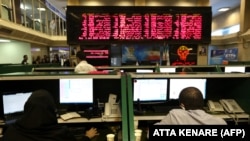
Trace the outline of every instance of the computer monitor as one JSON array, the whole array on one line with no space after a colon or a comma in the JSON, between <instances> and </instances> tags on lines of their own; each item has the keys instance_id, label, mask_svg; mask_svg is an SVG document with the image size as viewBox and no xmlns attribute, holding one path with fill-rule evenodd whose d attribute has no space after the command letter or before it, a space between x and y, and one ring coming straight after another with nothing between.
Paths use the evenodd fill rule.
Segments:
<instances>
[{"instance_id":1,"label":"computer monitor","mask_svg":"<svg viewBox=\"0 0 250 141\"><path fill-rule=\"evenodd\" d=\"M169 73L173 72L176 72L176 68L160 68L160 72L167 73L171 72Z\"/></svg>"},{"instance_id":2,"label":"computer monitor","mask_svg":"<svg viewBox=\"0 0 250 141\"><path fill-rule=\"evenodd\" d=\"M168 80L167 78L160 78L156 79L152 78L145 78L141 79L137 78L139 79L133 79L133 101L136 102L139 100L142 103L148 103L153 102L151 103L158 102L167 102Z\"/></svg>"},{"instance_id":3,"label":"computer monitor","mask_svg":"<svg viewBox=\"0 0 250 141\"><path fill-rule=\"evenodd\" d=\"M152 73L155 72L151 69L136 69L136 72L139 73Z\"/></svg>"},{"instance_id":4,"label":"computer monitor","mask_svg":"<svg viewBox=\"0 0 250 141\"><path fill-rule=\"evenodd\" d=\"M14 92L10 93L4 93L2 97L3 103L3 111L4 115L12 114L16 113L20 113L24 111L24 107L25 103L32 93L32 92Z\"/></svg>"},{"instance_id":5,"label":"computer monitor","mask_svg":"<svg viewBox=\"0 0 250 141\"><path fill-rule=\"evenodd\" d=\"M225 66L225 71L223 72L230 72L228 73L234 72L238 72L245 73L245 66Z\"/></svg>"},{"instance_id":6,"label":"computer monitor","mask_svg":"<svg viewBox=\"0 0 250 141\"><path fill-rule=\"evenodd\" d=\"M60 94L59 98L60 104L92 104L93 102L93 79L91 78L61 78L59 81L59 86Z\"/></svg>"},{"instance_id":7,"label":"computer monitor","mask_svg":"<svg viewBox=\"0 0 250 141\"><path fill-rule=\"evenodd\" d=\"M185 78L187 79L181 78L170 78L169 87L169 99L174 100L174 99L178 99L179 97L179 93L180 95L181 90L187 87L195 87L199 89L202 93L203 94L203 98L206 99L206 83L207 79L205 78Z\"/></svg>"}]
</instances>

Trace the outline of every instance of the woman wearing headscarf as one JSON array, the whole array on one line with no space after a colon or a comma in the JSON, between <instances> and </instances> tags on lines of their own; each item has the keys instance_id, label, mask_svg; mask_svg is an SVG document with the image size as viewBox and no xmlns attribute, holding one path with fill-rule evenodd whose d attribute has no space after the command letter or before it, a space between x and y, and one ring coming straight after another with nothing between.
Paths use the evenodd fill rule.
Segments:
<instances>
[{"instance_id":1,"label":"woman wearing headscarf","mask_svg":"<svg viewBox=\"0 0 250 141\"><path fill-rule=\"evenodd\" d=\"M34 91L27 101L26 102L24 106L24 112L23 117L19 119L12 125L10 125L4 133L3 138L4 141L76 141L75 137L71 134L67 127L59 125L57 121L56 110L56 106L54 102L53 98L49 92L45 90L41 89L41 90ZM85 140L89 140L93 137L97 135L98 135L98 133L95 128L92 128L86 132L86 136L82 139L85 141Z\"/></svg>"}]
</instances>

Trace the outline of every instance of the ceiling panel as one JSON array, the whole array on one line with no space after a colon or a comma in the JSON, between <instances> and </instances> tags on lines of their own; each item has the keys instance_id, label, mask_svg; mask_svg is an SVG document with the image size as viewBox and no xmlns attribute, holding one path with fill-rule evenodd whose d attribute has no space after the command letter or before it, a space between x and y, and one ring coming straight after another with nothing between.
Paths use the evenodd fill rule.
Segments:
<instances>
[{"instance_id":1,"label":"ceiling panel","mask_svg":"<svg viewBox=\"0 0 250 141\"><path fill-rule=\"evenodd\" d=\"M210 0L210 5L211 3L212 9L213 17L218 15L222 13L217 11L219 10L218 9L222 7L236 8L236 7L240 6L240 1L242 0ZM47 0L49 1L53 4L54 4L55 7L63 13L65 12L63 8L66 7L67 3L67 0Z\"/></svg>"},{"instance_id":2,"label":"ceiling panel","mask_svg":"<svg viewBox=\"0 0 250 141\"><path fill-rule=\"evenodd\" d=\"M212 9L213 17L218 15L222 13L217 11L219 10L217 9L224 7L228 7L232 9L240 6L240 1L242 0L210 0L210 5L211 3Z\"/></svg>"}]
</instances>

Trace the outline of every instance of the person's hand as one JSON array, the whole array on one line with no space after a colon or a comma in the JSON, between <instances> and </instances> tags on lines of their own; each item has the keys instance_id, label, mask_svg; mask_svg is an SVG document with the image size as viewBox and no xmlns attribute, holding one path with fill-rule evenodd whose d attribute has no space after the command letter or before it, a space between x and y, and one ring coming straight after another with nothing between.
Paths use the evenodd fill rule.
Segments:
<instances>
[{"instance_id":1,"label":"person's hand","mask_svg":"<svg viewBox=\"0 0 250 141\"><path fill-rule=\"evenodd\" d=\"M92 127L92 128L86 131L85 136L86 136L91 139L96 136L100 134L98 133L97 129Z\"/></svg>"}]
</instances>

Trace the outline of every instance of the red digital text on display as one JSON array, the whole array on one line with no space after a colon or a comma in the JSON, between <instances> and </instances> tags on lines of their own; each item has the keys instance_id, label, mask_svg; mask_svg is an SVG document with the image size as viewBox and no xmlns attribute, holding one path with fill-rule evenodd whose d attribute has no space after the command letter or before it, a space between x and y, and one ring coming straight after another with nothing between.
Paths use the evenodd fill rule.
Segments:
<instances>
[{"instance_id":1,"label":"red digital text on display","mask_svg":"<svg viewBox=\"0 0 250 141\"><path fill-rule=\"evenodd\" d=\"M95 50L87 49L89 50L84 50L85 55L86 53L86 58L88 59L92 59L91 58L93 59L104 58L109 58L109 50Z\"/></svg>"},{"instance_id":2,"label":"red digital text on display","mask_svg":"<svg viewBox=\"0 0 250 141\"><path fill-rule=\"evenodd\" d=\"M202 24L203 20L201 14L167 14L169 13L164 14L150 13L142 14L138 13L130 14L121 13L117 14L101 13L103 14L93 13L83 13L81 19L82 17L81 26L81 34L78 38L79 41L86 40L108 40L112 39L121 40L143 40L147 39L168 40L202 40Z\"/></svg>"}]
</instances>

